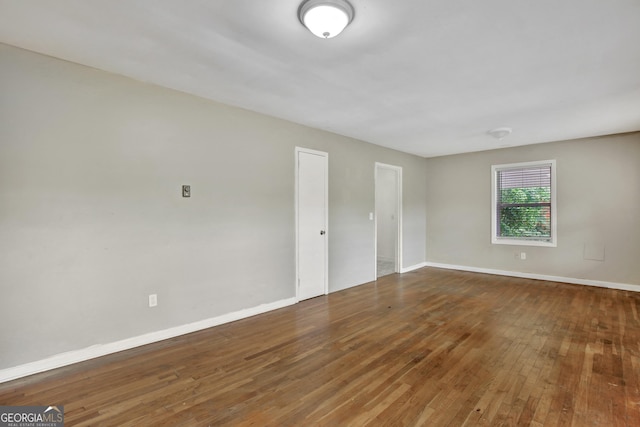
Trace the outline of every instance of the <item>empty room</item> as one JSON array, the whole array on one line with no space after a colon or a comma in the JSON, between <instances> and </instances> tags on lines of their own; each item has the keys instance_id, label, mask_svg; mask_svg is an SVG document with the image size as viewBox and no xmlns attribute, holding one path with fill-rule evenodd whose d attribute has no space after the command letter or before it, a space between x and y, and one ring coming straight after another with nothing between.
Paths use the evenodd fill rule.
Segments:
<instances>
[{"instance_id":1,"label":"empty room","mask_svg":"<svg viewBox=\"0 0 640 427\"><path fill-rule=\"evenodd\" d=\"M0 0L0 426L39 422L52 426L640 426L640 48L640 4L635 0L542 2L485 1L256 0Z\"/></svg>"}]
</instances>

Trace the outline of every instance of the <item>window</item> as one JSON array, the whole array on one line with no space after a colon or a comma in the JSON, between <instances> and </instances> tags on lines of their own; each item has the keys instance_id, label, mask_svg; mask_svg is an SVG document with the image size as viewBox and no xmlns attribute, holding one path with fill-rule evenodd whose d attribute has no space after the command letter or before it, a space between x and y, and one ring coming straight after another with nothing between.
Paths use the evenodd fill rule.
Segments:
<instances>
[{"instance_id":1,"label":"window","mask_svg":"<svg viewBox=\"0 0 640 427\"><path fill-rule=\"evenodd\" d=\"M504 244L538 246L556 246L555 160L492 166L492 244Z\"/></svg>"}]
</instances>

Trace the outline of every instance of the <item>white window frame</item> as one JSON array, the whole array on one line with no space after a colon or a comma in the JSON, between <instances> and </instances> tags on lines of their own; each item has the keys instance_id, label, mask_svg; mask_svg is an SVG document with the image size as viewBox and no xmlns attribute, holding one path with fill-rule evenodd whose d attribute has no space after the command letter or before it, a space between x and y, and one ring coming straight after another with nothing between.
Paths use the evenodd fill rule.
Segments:
<instances>
[{"instance_id":1,"label":"white window frame","mask_svg":"<svg viewBox=\"0 0 640 427\"><path fill-rule=\"evenodd\" d=\"M544 160L540 161L494 165L491 166L492 176L492 192L491 207L492 211L491 220L491 240L492 244L551 247L557 247L557 208L556 197L557 193L556 178L556 160ZM502 237L498 237L497 214L497 173L502 170L532 167L538 166L551 166L551 241L545 241Z\"/></svg>"}]
</instances>

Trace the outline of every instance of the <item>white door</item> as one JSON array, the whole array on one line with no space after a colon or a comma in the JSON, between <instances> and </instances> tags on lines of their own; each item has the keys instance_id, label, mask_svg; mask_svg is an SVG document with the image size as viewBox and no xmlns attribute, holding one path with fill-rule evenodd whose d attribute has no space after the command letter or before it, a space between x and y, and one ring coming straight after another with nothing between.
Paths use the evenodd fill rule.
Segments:
<instances>
[{"instance_id":1,"label":"white door","mask_svg":"<svg viewBox=\"0 0 640 427\"><path fill-rule=\"evenodd\" d=\"M328 154L311 150L296 148L296 179L297 229L296 233L297 243L297 297L299 301L328 293L327 278L328 265L327 258L328 254L327 243L328 169Z\"/></svg>"}]
</instances>

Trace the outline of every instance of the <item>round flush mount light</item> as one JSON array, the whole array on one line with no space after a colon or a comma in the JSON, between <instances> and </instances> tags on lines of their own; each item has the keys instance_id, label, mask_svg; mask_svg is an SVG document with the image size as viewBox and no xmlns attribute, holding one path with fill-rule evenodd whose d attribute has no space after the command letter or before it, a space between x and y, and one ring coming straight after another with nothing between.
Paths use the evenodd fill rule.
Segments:
<instances>
[{"instance_id":1,"label":"round flush mount light","mask_svg":"<svg viewBox=\"0 0 640 427\"><path fill-rule=\"evenodd\" d=\"M344 0L305 0L300 6L298 13L300 22L312 33L318 37L327 39L335 37L343 31L346 26L350 24L354 16L354 9L348 1Z\"/></svg>"},{"instance_id":2,"label":"round flush mount light","mask_svg":"<svg viewBox=\"0 0 640 427\"><path fill-rule=\"evenodd\" d=\"M496 128L489 131L488 130L488 134L495 138L499 140L501 140L508 136L512 133L512 129L507 127L503 127L499 128Z\"/></svg>"}]
</instances>

